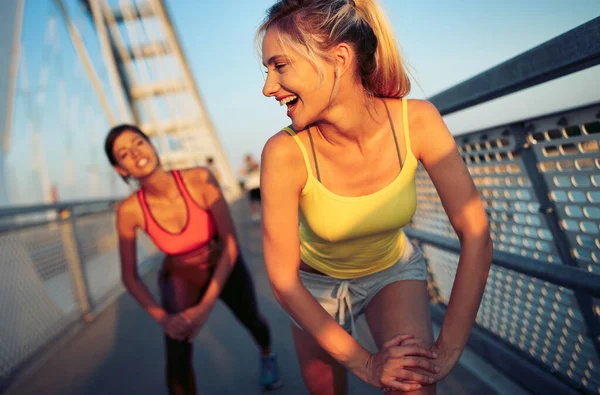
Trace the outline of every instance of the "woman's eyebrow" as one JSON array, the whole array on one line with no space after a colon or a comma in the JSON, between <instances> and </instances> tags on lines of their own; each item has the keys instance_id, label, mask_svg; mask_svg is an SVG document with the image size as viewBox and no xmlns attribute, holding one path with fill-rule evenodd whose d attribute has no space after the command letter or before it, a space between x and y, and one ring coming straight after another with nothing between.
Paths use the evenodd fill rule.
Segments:
<instances>
[{"instance_id":1,"label":"woman's eyebrow","mask_svg":"<svg viewBox=\"0 0 600 395\"><path fill-rule=\"evenodd\" d=\"M273 63L278 59L276 58L284 57L284 55L278 54L277 55L271 56L266 63L263 63L263 66L268 67L266 66Z\"/></svg>"}]
</instances>

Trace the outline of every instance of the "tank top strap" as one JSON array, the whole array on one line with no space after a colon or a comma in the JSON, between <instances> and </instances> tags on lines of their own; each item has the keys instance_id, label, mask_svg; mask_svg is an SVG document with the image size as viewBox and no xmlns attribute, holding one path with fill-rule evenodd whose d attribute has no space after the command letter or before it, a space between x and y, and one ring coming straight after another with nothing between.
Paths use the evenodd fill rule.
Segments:
<instances>
[{"instance_id":1,"label":"tank top strap","mask_svg":"<svg viewBox=\"0 0 600 395\"><path fill-rule=\"evenodd\" d=\"M307 151L299 137L294 130L289 127L286 127L282 129L287 132L290 136L292 136L295 141L299 147L302 153L304 160L307 172L309 176L312 176L312 172L310 160Z\"/></svg>"},{"instance_id":2,"label":"tank top strap","mask_svg":"<svg viewBox=\"0 0 600 395\"><path fill-rule=\"evenodd\" d=\"M384 98L381 98L382 101L384 105L388 118L392 132L396 149L399 163L401 168L402 168L403 164L402 156L400 150L397 137L392 117L386 102Z\"/></svg>"},{"instance_id":3,"label":"tank top strap","mask_svg":"<svg viewBox=\"0 0 600 395\"><path fill-rule=\"evenodd\" d=\"M409 124L408 120L407 107L407 101L406 97L402 97L402 103L403 125L405 141L406 149L407 154L409 151L412 152L410 141Z\"/></svg>"}]
</instances>

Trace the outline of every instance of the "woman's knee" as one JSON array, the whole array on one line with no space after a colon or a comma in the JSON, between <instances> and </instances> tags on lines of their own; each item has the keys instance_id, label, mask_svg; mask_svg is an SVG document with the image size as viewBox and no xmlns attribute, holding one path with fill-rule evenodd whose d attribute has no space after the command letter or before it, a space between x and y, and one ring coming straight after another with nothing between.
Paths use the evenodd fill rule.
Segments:
<instances>
[{"instance_id":1,"label":"woman's knee","mask_svg":"<svg viewBox=\"0 0 600 395\"><path fill-rule=\"evenodd\" d=\"M166 356L168 369L176 371L185 371L191 367L192 359L193 345L187 341L179 341L166 336L165 335L166 343Z\"/></svg>"}]
</instances>

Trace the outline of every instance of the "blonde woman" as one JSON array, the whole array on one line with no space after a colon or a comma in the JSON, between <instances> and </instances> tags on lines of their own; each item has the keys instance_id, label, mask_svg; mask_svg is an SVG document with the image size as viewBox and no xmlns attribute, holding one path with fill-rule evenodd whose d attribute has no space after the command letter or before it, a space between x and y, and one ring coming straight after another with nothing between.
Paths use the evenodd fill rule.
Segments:
<instances>
[{"instance_id":1,"label":"blonde woman","mask_svg":"<svg viewBox=\"0 0 600 395\"><path fill-rule=\"evenodd\" d=\"M265 259L268 275L277 300L293 319L292 330L304 382L312 394L345 394L347 369L371 385L390 391L434 394L437 383L453 369L466 343L480 303L491 262L492 248L486 215L474 184L457 150L455 142L435 107L426 101L405 99L411 86L388 22L374 0L280 0L268 10L267 17L257 32L267 73L263 93L284 105L292 124L269 139L262 154L261 186ZM415 174L419 160L432 179L462 246L456 278L445 318L438 339L433 339L426 286L426 267L421 250L406 237L402 229L413 217L416 207ZM379 351L372 355L351 336L356 317L364 312Z\"/></svg>"}]
</instances>

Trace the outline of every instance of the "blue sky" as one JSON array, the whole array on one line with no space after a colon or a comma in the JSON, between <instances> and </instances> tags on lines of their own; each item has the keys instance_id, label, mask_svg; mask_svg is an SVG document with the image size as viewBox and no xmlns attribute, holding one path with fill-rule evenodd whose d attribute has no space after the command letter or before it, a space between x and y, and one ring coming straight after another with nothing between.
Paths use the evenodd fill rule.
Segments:
<instances>
[{"instance_id":1,"label":"blue sky","mask_svg":"<svg viewBox=\"0 0 600 395\"><path fill-rule=\"evenodd\" d=\"M465 0L428 0L416 1L382 0L381 4L387 12L405 57L409 62L422 90L414 83L411 98L425 98L435 94L600 15L600 2L596 0L580 0L568 3L561 0L508 0L500 2ZM251 1L225 0L206 6L204 2L178 0L169 4L194 74L218 130L233 161L240 157L246 148L258 154L267 139L289 120L274 99L264 98L261 93L263 79L258 72L260 63L253 52L253 34L272 1L258 0ZM490 122L490 116L473 116L469 120L447 121L453 132L470 131ZM569 96L578 101L585 101L576 87ZM549 107L554 99L563 104L564 98L552 98L544 95L543 100ZM514 113L514 103L508 102L504 106ZM600 72L597 68L594 74L599 88ZM600 100L600 89L595 89L595 100Z\"/></svg>"},{"instance_id":2,"label":"blue sky","mask_svg":"<svg viewBox=\"0 0 600 395\"><path fill-rule=\"evenodd\" d=\"M489 2L470 0L423 0L419 1L381 0L407 59L420 86L413 84L412 98L425 98L433 95L600 15L600 0L585 0L567 2L560 0L541 0ZM32 119L33 110L23 90L23 72L19 77L11 151L8 160L14 199L39 201L38 180L31 171L31 134L27 128L28 120L36 119L43 139L49 179L58 185L64 198L84 198L90 195L90 178L96 174L102 182L93 193L104 196L125 191L114 178L107 178L111 171L103 155L101 142L108 128L108 124L75 55L61 20L57 19L58 52L51 56L44 38L48 15L59 16L50 0L26 1L26 8L22 39L29 84L34 87L39 78L42 59L51 64L44 108ZM170 0L168 6L192 71L213 122L233 166L237 169L246 151L259 155L266 140L289 121L276 101L262 96L263 72L254 48L253 35L272 0L222 0L218 1ZM450 129L456 134L600 100L600 66L446 117ZM90 24L73 0L68 0L71 11L83 33L90 54L107 89L108 81L99 54L98 43ZM63 77L67 94L66 105L61 106L58 91L58 75ZM68 175L66 163L70 157L76 165L72 175ZM69 140L72 150L65 149Z\"/></svg>"}]
</instances>

